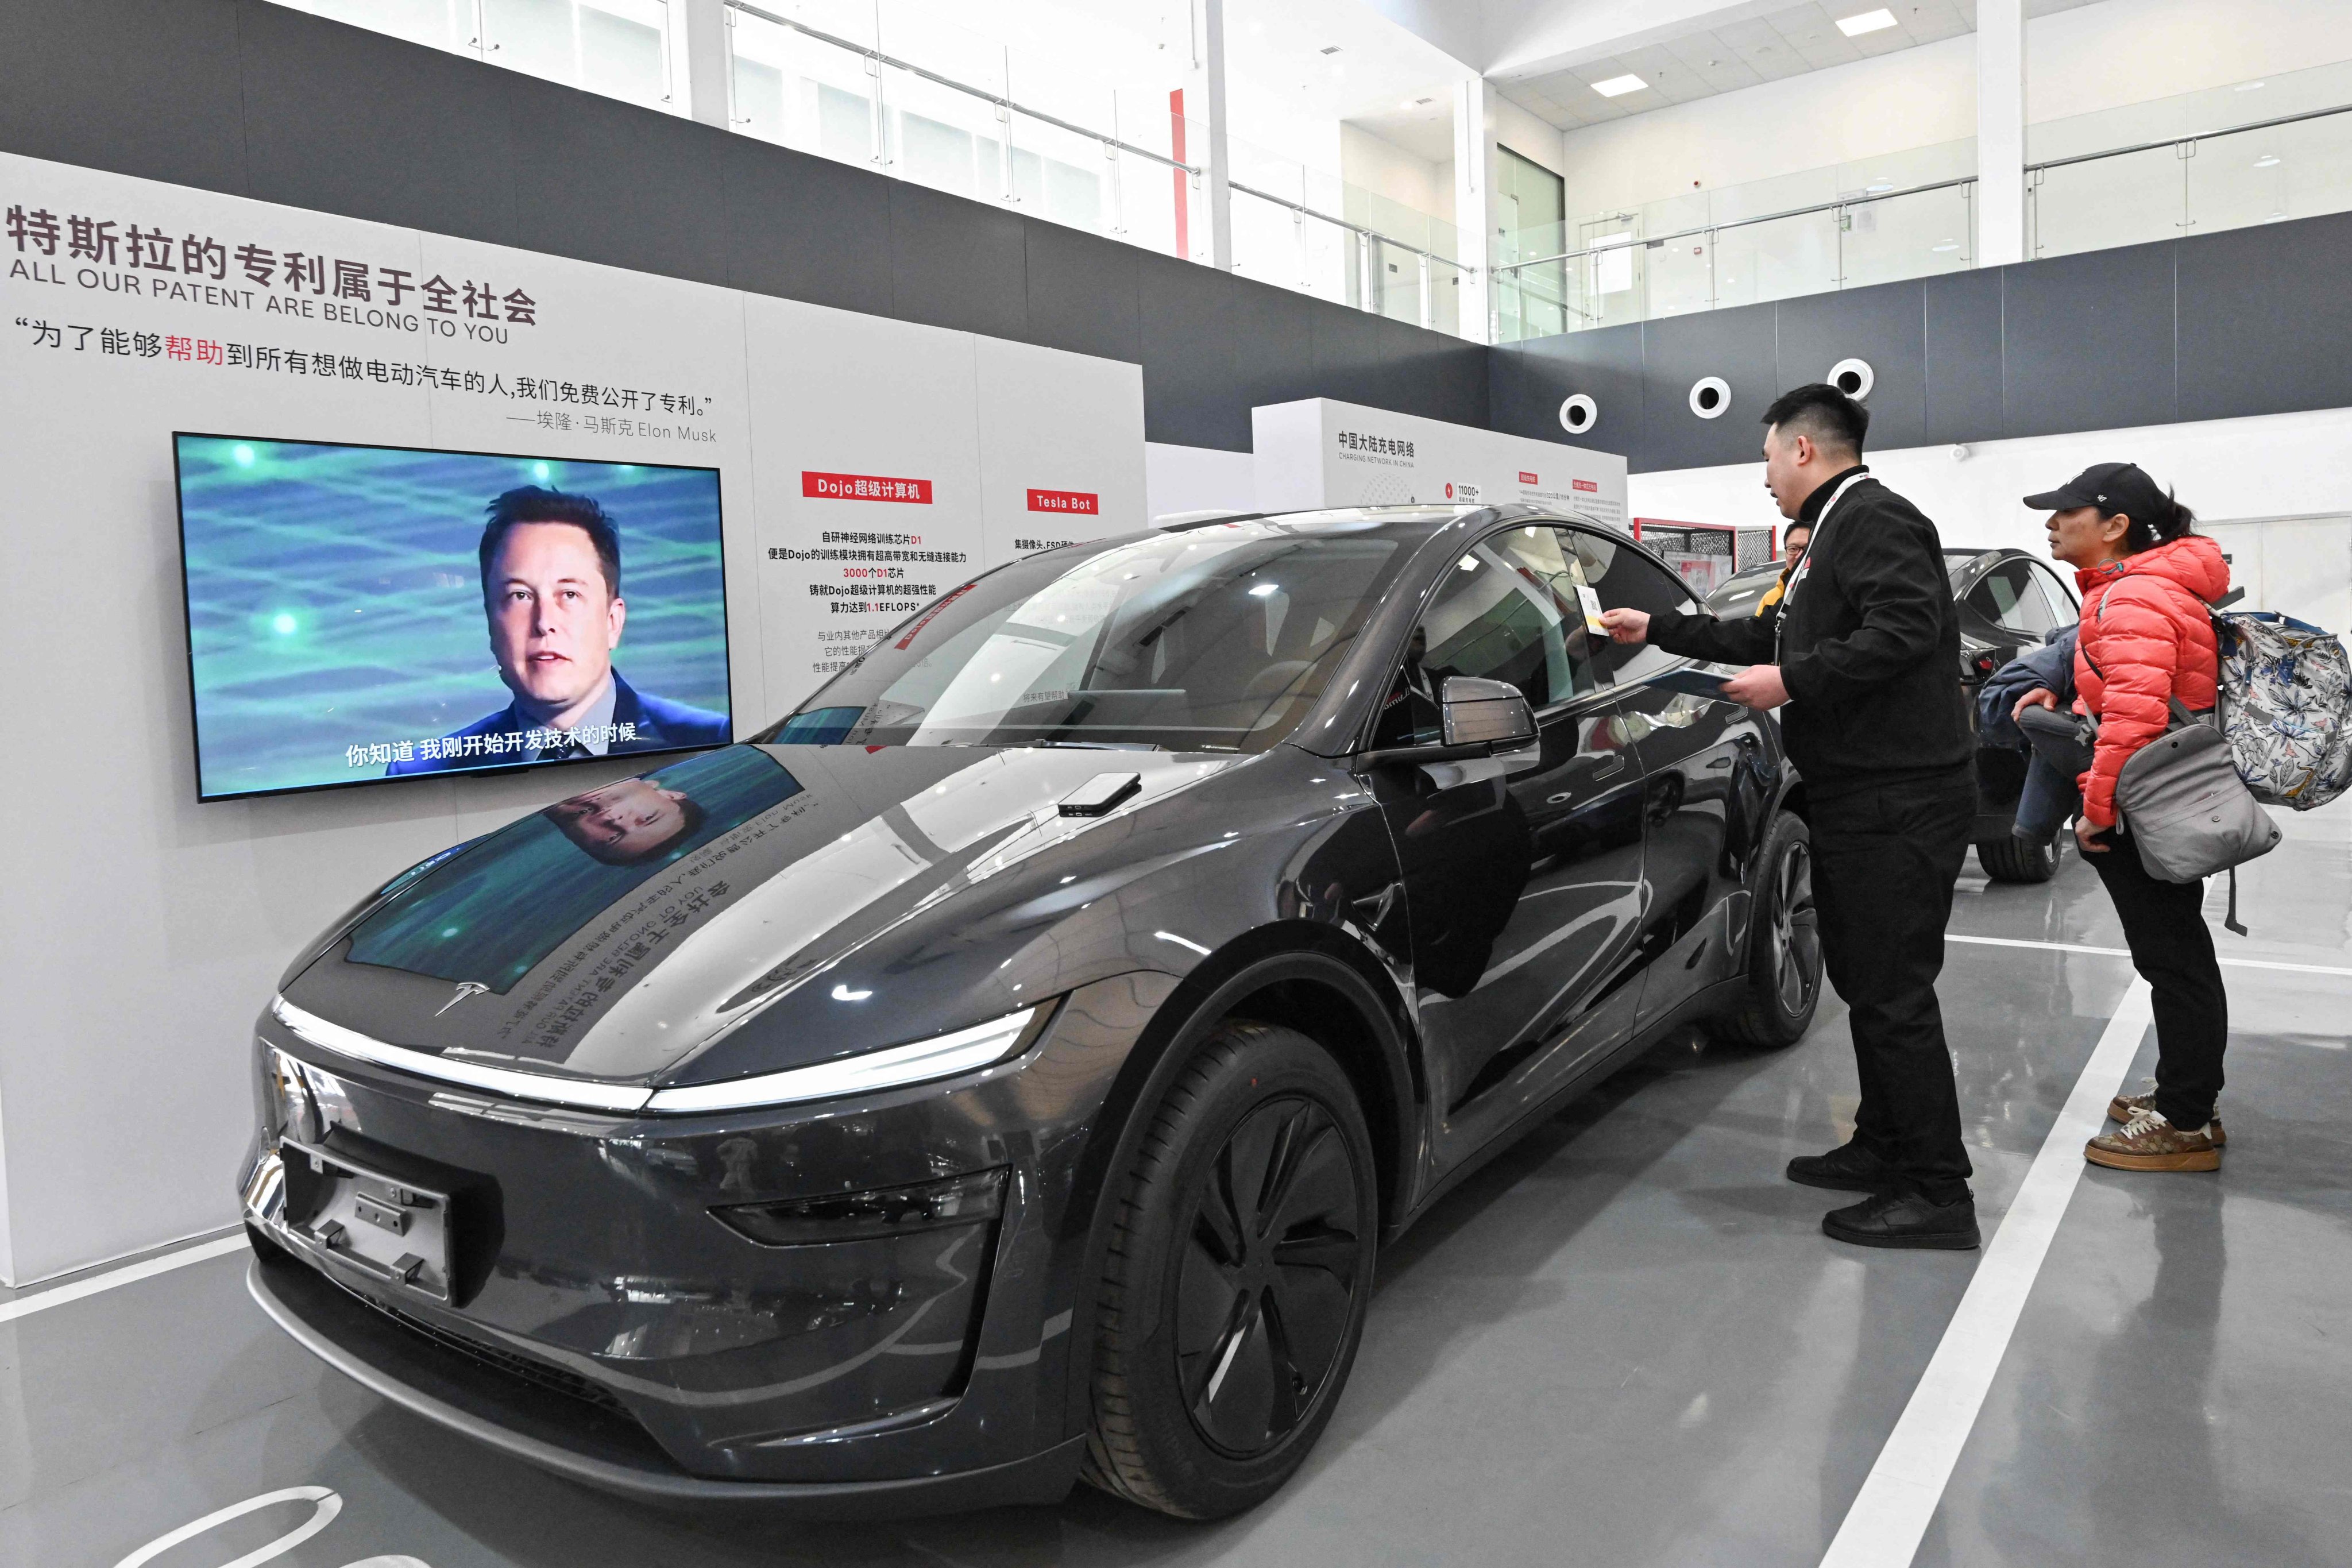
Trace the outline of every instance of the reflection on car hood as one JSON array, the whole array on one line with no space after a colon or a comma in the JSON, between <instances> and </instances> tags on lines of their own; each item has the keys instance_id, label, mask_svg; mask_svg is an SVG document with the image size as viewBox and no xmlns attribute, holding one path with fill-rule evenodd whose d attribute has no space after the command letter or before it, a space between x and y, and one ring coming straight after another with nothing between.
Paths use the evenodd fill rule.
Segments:
<instances>
[{"instance_id":1,"label":"reflection on car hood","mask_svg":"<svg viewBox=\"0 0 2352 1568\"><path fill-rule=\"evenodd\" d=\"M883 932L1078 836L1148 811L1172 794L1237 763L1235 758L1089 749L738 746L575 797L405 873L285 990L289 1000L320 1016L392 1044L484 1064L635 1082L661 1075ZM1106 817L1063 816L1058 803L1101 773L1136 773L1142 788ZM978 1020L960 1016L935 1020L943 1030Z\"/></svg>"}]
</instances>

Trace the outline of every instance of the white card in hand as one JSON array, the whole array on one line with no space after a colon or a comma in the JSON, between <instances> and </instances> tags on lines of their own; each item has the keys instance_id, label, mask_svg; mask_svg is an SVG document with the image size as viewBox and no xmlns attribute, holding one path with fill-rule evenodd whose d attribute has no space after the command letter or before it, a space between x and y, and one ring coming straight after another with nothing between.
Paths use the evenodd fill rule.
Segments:
<instances>
[{"instance_id":1,"label":"white card in hand","mask_svg":"<svg viewBox=\"0 0 2352 1568\"><path fill-rule=\"evenodd\" d=\"M1589 633L1598 636L1607 636L1607 631L1601 619L1602 608L1596 591L1588 585L1579 584L1576 590L1582 607L1586 628Z\"/></svg>"}]
</instances>

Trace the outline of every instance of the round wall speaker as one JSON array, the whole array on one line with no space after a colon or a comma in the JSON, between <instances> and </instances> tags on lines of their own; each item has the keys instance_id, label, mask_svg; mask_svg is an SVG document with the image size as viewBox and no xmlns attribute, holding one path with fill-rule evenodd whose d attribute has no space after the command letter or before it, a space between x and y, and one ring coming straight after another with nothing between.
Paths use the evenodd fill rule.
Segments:
<instances>
[{"instance_id":1,"label":"round wall speaker","mask_svg":"<svg viewBox=\"0 0 2352 1568\"><path fill-rule=\"evenodd\" d=\"M1559 425L1570 434L1580 435L1590 431L1597 422L1599 410L1596 400L1589 395L1580 393L1569 396L1560 404L1558 415Z\"/></svg>"},{"instance_id":2,"label":"round wall speaker","mask_svg":"<svg viewBox=\"0 0 2352 1568\"><path fill-rule=\"evenodd\" d=\"M1856 356L1841 360L1832 368L1827 378L1829 384L1846 395L1859 401L1867 399L1874 384L1874 373L1869 363Z\"/></svg>"},{"instance_id":3,"label":"round wall speaker","mask_svg":"<svg viewBox=\"0 0 2352 1568\"><path fill-rule=\"evenodd\" d=\"M1729 406L1731 392L1727 381L1717 376L1706 376L1694 383L1688 394L1688 405L1693 415L1704 419L1713 419L1720 416Z\"/></svg>"}]
</instances>

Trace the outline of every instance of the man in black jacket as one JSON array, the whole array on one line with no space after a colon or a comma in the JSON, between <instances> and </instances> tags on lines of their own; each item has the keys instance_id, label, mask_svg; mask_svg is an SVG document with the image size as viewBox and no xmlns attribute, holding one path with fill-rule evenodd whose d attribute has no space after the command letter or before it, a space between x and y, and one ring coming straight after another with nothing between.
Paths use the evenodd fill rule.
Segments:
<instances>
[{"instance_id":1,"label":"man in black jacket","mask_svg":"<svg viewBox=\"0 0 2352 1568\"><path fill-rule=\"evenodd\" d=\"M1814 529L1777 612L1734 619L1612 609L1602 617L1617 642L1649 641L1672 653L1749 666L1724 686L1727 697L1759 710L1781 709L1786 748L1802 780L1824 956L1830 978L1848 1005L1862 1094L1853 1140L1826 1154L1793 1159L1787 1174L1806 1184L1872 1194L1824 1216L1823 1230L1839 1240L1885 1247L1968 1248L1979 1244L1952 1068L1934 984L1944 957L1944 932L1975 809L1971 744L1958 679L1958 627L1937 530L1916 508L1870 476L1860 461L1867 411L1826 384L1790 391L1766 411L1765 482L1785 517Z\"/></svg>"}]
</instances>

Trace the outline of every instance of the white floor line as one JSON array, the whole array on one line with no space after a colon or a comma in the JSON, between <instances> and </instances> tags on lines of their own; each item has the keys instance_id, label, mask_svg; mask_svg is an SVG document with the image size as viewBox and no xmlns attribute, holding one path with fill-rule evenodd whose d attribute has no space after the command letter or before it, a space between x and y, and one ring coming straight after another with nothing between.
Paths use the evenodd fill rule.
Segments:
<instances>
[{"instance_id":1,"label":"white floor line","mask_svg":"<svg viewBox=\"0 0 2352 1568\"><path fill-rule=\"evenodd\" d=\"M176 1269L247 1248L249 1244L241 1227L235 1232L184 1248L92 1275L69 1284L45 1289L0 1305L0 1324Z\"/></svg>"},{"instance_id":2,"label":"white floor line","mask_svg":"<svg viewBox=\"0 0 2352 1568\"><path fill-rule=\"evenodd\" d=\"M2082 1145L2105 1123L2107 1104L2123 1082L2151 1020L2148 987L2136 978L2123 996L1988 1247L1929 1364L1821 1563L1823 1568L1908 1568L1937 1506L2084 1167Z\"/></svg>"},{"instance_id":3,"label":"white floor line","mask_svg":"<svg viewBox=\"0 0 2352 1568\"><path fill-rule=\"evenodd\" d=\"M2129 958L2128 949L2055 942L2002 938L1947 933L1948 942L2063 952L2122 958ZM2223 955L2217 959L2223 966L2352 977L2352 968L2237 958Z\"/></svg>"}]
</instances>

